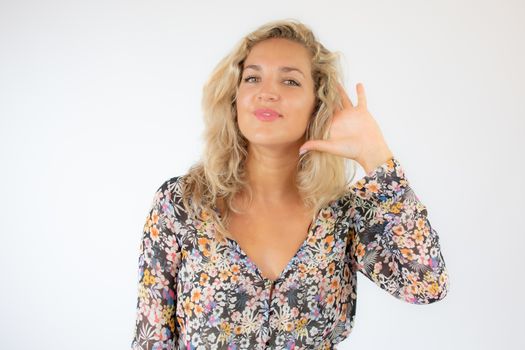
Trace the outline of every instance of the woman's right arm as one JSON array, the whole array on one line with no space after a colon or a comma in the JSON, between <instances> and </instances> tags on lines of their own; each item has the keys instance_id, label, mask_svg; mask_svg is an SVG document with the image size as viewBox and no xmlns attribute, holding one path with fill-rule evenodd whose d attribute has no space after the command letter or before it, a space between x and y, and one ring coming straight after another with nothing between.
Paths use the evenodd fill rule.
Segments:
<instances>
[{"instance_id":1,"label":"woman's right arm","mask_svg":"<svg viewBox=\"0 0 525 350\"><path fill-rule=\"evenodd\" d=\"M133 339L130 347L134 350L167 349L175 349L178 341L178 336L175 325L176 321L176 278L180 260L180 243L175 231L175 219L172 194L168 188L168 180L156 192L144 226L139 252L138 289L138 297L136 309L136 316Z\"/></svg>"}]
</instances>

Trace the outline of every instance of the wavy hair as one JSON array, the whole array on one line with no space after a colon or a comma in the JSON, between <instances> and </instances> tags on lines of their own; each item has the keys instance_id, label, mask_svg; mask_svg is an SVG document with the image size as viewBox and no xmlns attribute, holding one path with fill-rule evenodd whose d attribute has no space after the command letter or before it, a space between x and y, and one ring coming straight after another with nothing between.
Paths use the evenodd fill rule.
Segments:
<instances>
[{"instance_id":1,"label":"wavy hair","mask_svg":"<svg viewBox=\"0 0 525 350\"><path fill-rule=\"evenodd\" d=\"M227 229L231 212L241 213L240 209L233 207L233 198L239 193L248 193L251 202L252 192L246 176L245 161L247 157L248 141L242 134L237 123L236 98L242 74L243 64L253 46L266 39L275 38L282 38L301 43L311 54L311 68L315 89L315 102L314 112L308 123L304 136L305 140L316 139L328 140L332 114L343 105L335 87L341 76L340 54L326 49L317 39L310 28L295 19L286 19L266 23L247 35L235 45L232 51L220 61L203 87L202 106L205 124L204 137L205 147L200 160L190 168L187 174L183 176L183 205L190 215L198 215L203 219L211 218L216 225L216 238L231 237ZM309 208L314 208L312 220L317 217L318 211L334 200L347 193L349 184L355 175L355 162L324 152L308 151L299 158L296 175L296 185L304 204ZM219 202L224 209L222 214L217 208Z\"/></svg>"}]
</instances>

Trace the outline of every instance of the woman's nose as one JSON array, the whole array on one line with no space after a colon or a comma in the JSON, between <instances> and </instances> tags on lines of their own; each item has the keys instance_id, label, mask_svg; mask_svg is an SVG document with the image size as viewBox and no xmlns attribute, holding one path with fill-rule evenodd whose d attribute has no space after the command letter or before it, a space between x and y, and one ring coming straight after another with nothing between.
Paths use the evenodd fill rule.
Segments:
<instances>
[{"instance_id":1,"label":"woman's nose","mask_svg":"<svg viewBox=\"0 0 525 350\"><path fill-rule=\"evenodd\" d=\"M261 87L260 91L258 92L257 96L259 100L265 100L274 101L279 99L279 95L275 88L272 84L262 84Z\"/></svg>"},{"instance_id":2,"label":"woman's nose","mask_svg":"<svg viewBox=\"0 0 525 350\"><path fill-rule=\"evenodd\" d=\"M259 100L270 101L275 101L279 98L277 94L269 92L260 92L258 95Z\"/></svg>"}]
</instances>

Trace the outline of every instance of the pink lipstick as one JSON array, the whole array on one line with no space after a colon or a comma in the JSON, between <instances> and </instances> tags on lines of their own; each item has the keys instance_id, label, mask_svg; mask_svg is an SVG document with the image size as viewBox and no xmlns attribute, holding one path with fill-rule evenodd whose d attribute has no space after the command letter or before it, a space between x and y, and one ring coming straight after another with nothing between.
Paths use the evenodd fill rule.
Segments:
<instances>
[{"instance_id":1,"label":"pink lipstick","mask_svg":"<svg viewBox=\"0 0 525 350\"><path fill-rule=\"evenodd\" d=\"M282 116L277 112L271 109L265 108L263 109L257 109L254 113L254 114L259 120L264 121L272 121Z\"/></svg>"}]
</instances>

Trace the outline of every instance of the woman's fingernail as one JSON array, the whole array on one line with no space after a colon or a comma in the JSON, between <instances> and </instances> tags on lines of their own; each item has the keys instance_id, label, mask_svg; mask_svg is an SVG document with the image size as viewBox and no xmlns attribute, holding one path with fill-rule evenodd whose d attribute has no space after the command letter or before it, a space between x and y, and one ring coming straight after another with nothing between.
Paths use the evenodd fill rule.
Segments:
<instances>
[{"instance_id":1,"label":"woman's fingernail","mask_svg":"<svg viewBox=\"0 0 525 350\"><path fill-rule=\"evenodd\" d=\"M301 155L307 152L309 150L303 149L302 148L299 152L299 155Z\"/></svg>"}]
</instances>

